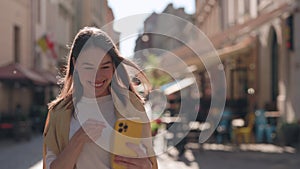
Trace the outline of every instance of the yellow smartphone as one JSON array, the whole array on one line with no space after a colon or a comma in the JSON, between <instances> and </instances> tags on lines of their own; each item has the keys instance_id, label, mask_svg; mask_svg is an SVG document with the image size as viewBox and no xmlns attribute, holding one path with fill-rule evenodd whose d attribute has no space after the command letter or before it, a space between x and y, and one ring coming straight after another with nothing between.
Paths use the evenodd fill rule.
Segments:
<instances>
[{"instance_id":1,"label":"yellow smartphone","mask_svg":"<svg viewBox=\"0 0 300 169\"><path fill-rule=\"evenodd\" d=\"M128 147L126 143L130 142L139 145L141 145L141 141L143 128L143 124L142 124L140 119L138 118L122 118L117 120L114 127L115 131L113 134L113 138L112 151L113 155L112 156L112 168L115 169L124 169L126 168L122 166L115 163L114 160L115 155L123 156L128 157L136 157L138 156L136 152Z\"/></svg>"}]
</instances>

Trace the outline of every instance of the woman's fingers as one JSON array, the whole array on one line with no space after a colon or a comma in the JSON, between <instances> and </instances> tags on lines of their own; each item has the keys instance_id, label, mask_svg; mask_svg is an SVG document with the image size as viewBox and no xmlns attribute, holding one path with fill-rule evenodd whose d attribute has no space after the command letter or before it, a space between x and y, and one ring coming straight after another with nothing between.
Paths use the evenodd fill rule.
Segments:
<instances>
[{"instance_id":1,"label":"woman's fingers","mask_svg":"<svg viewBox=\"0 0 300 169\"><path fill-rule=\"evenodd\" d=\"M134 168L139 169L150 169L152 168L152 164L150 160L148 159L150 158L132 158L120 156L116 156L115 158L115 162L120 165L127 167L125 168L136 169Z\"/></svg>"},{"instance_id":2,"label":"woman's fingers","mask_svg":"<svg viewBox=\"0 0 300 169\"><path fill-rule=\"evenodd\" d=\"M106 126L104 122L92 119L89 119L83 123L81 128L82 134L82 135L84 138L85 142L96 141L101 135L103 130Z\"/></svg>"},{"instance_id":3,"label":"woman's fingers","mask_svg":"<svg viewBox=\"0 0 300 169\"><path fill-rule=\"evenodd\" d=\"M116 163L125 167L125 168L132 169L136 168L137 167L134 163L130 163L129 160L128 160L124 157L116 156L115 159L115 163Z\"/></svg>"},{"instance_id":4,"label":"woman's fingers","mask_svg":"<svg viewBox=\"0 0 300 169\"><path fill-rule=\"evenodd\" d=\"M126 168L135 169L135 168L140 169L148 169L152 168L152 164L148 157L147 158L146 150L142 144L140 144L140 145L128 142L125 144L131 149L137 153L137 156L140 158L133 158L120 156L116 156L115 158L115 162L126 167Z\"/></svg>"}]
</instances>

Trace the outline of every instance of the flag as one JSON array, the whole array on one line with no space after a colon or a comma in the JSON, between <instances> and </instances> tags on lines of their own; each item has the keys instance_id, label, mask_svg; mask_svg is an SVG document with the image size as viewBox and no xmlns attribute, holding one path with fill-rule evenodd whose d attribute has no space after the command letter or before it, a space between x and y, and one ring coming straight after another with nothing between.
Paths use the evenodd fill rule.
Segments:
<instances>
[{"instance_id":1,"label":"flag","mask_svg":"<svg viewBox=\"0 0 300 169\"><path fill-rule=\"evenodd\" d=\"M38 46L41 48L42 52L46 53L49 49L51 53L51 54L54 59L57 59L57 55L54 47L55 46L53 41L46 35L42 36L37 42Z\"/></svg>"},{"instance_id":2,"label":"flag","mask_svg":"<svg viewBox=\"0 0 300 169\"><path fill-rule=\"evenodd\" d=\"M57 59L57 55L54 47L54 42L52 41L51 40L47 35L46 37L46 41L47 45L51 52L53 58L56 59Z\"/></svg>"},{"instance_id":3,"label":"flag","mask_svg":"<svg viewBox=\"0 0 300 169\"><path fill-rule=\"evenodd\" d=\"M38 45L44 53L48 50L48 45L46 40L46 36L42 36L37 42Z\"/></svg>"}]
</instances>

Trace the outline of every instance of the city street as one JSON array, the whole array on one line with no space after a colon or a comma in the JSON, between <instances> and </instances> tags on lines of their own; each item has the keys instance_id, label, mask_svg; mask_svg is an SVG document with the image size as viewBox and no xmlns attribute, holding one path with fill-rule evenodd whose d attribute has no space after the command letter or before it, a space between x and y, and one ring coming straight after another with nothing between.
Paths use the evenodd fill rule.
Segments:
<instances>
[{"instance_id":1,"label":"city street","mask_svg":"<svg viewBox=\"0 0 300 169\"><path fill-rule=\"evenodd\" d=\"M14 140L10 139L1 139L0 142L0 159L1 169L41 169L42 165L41 161L42 157L42 136L40 135L34 135L30 141L22 140L19 142L15 142Z\"/></svg>"},{"instance_id":2,"label":"city street","mask_svg":"<svg viewBox=\"0 0 300 169\"><path fill-rule=\"evenodd\" d=\"M175 155L176 156L169 155L164 155L159 157L159 160L161 168L169 168L192 169L255 169L294 169L299 168L300 162L300 153L295 153L293 148L285 148L279 147L272 145L244 145L239 149L228 146L213 144L204 144L200 150L199 145L195 144L189 144L187 150L183 156L179 158ZM177 152L173 150L174 154ZM176 161L173 159L177 159Z\"/></svg>"},{"instance_id":3,"label":"city street","mask_svg":"<svg viewBox=\"0 0 300 169\"><path fill-rule=\"evenodd\" d=\"M187 149L183 156L177 158L177 152L174 148L165 153L158 156L158 160L159 168L164 169L168 168L187 169L242 169L240 168L247 169L295 169L300 167L300 154L290 147L280 147L268 144L255 144L243 145L238 148L234 146L226 145L221 145L204 143L200 148L199 144L191 143L186 146ZM9 139L5 140L0 140L0 157L1 169L41 169L42 165L41 161L42 157L42 135L36 135L28 143L27 141L15 142Z\"/></svg>"},{"instance_id":4,"label":"city street","mask_svg":"<svg viewBox=\"0 0 300 169\"><path fill-rule=\"evenodd\" d=\"M0 169L42 169L43 141L42 130L50 128L46 143L56 140L58 145L48 145L60 158L57 148L63 148L68 136L85 141L86 133L76 131L83 123L88 126L86 132L98 137L104 131L101 138L108 138L103 143L115 147L116 144L109 142L112 134L109 128L122 117L138 117L144 129L139 133L136 127L132 127L126 123L116 123L120 128L116 131L129 133L134 128L133 135L141 139L148 135L154 137L148 139L153 142L153 147L145 146L150 153L155 150L159 169L300 169L300 82L300 30L300 0L170 0L164 1L126 0L0 0L0 19L1 24L0 55ZM97 168L103 168L101 164L108 166L110 161L107 153L88 145L83 149L79 149L78 154L91 162L81 162L81 157L73 161L71 168L76 162L78 169L87 168L91 164L97 164ZM62 153L69 157L76 157L72 151ZM142 164L140 160L132 159L133 164ZM151 121L145 121L146 113ZM64 168L59 162L57 168ZM78 118L70 120L71 115Z\"/></svg>"}]
</instances>

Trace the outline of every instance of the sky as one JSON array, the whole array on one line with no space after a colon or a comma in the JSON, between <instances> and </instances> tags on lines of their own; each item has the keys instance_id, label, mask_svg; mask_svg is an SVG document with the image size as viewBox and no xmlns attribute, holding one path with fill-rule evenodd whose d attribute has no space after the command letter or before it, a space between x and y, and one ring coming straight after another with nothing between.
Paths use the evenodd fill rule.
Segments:
<instances>
[{"instance_id":1,"label":"sky","mask_svg":"<svg viewBox=\"0 0 300 169\"><path fill-rule=\"evenodd\" d=\"M175 9L183 7L186 13L191 14L195 13L195 0L108 0L108 4L112 9L114 14L115 20L114 29L121 33L120 42L120 51L123 56L128 57L132 57L134 53L135 41L137 37L139 31L143 30L143 22L152 12L160 13L164 10L169 3L173 3Z\"/></svg>"}]
</instances>

